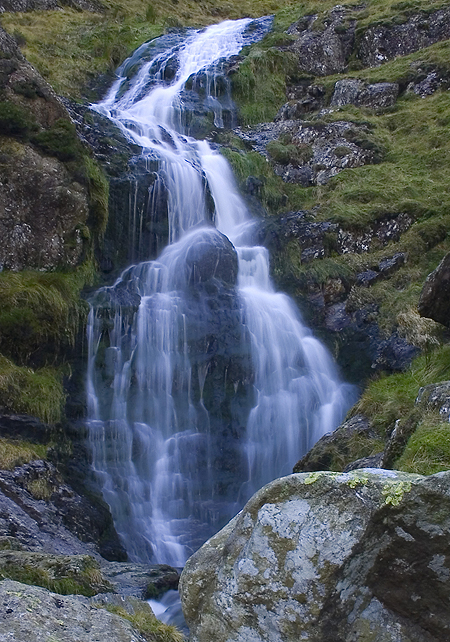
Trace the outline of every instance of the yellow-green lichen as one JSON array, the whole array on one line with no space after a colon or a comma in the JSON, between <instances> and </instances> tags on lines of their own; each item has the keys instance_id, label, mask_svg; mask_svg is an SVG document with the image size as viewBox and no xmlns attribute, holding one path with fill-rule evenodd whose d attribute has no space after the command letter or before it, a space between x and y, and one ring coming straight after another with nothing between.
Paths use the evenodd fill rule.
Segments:
<instances>
[{"instance_id":1,"label":"yellow-green lichen","mask_svg":"<svg viewBox=\"0 0 450 642\"><path fill-rule=\"evenodd\" d=\"M399 505L403 499L404 494L410 492L412 487L411 482L407 481L391 481L386 483L383 487L382 492L384 499L384 503L389 505L395 506Z\"/></svg>"}]
</instances>

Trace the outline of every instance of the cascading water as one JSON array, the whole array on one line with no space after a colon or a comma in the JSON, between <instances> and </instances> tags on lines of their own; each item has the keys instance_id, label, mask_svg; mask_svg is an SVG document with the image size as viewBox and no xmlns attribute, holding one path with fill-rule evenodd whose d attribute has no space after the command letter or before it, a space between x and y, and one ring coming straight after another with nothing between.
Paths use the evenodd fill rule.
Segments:
<instances>
[{"instance_id":1,"label":"cascading water","mask_svg":"<svg viewBox=\"0 0 450 642\"><path fill-rule=\"evenodd\" d=\"M128 268L111 288L102 288L93 299L89 323L88 408L93 464L130 558L183 565L188 555L235 513L257 488L278 476L289 473L294 463L319 437L337 426L350 402L351 388L340 382L327 352L304 326L289 297L274 291L269 276L268 251L252 243L254 225L225 159L206 142L189 137L189 115L182 106L186 83L203 82L204 105L214 116L215 127L222 127L225 111L231 119L229 90L220 74L225 60L267 32L271 19L258 20L227 21L204 30L173 35L170 43L161 39L142 46L119 70L120 76L97 110L109 117L132 142L142 147L142 158L148 165L157 163L159 179L163 181L168 194L169 244L156 261L148 261Z\"/></svg>"}]
</instances>

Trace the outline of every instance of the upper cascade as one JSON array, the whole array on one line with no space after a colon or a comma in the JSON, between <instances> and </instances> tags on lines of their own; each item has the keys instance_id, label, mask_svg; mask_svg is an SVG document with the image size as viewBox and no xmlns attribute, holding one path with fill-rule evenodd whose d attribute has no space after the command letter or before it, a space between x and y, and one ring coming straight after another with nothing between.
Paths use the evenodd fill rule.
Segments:
<instances>
[{"instance_id":1,"label":"upper cascade","mask_svg":"<svg viewBox=\"0 0 450 642\"><path fill-rule=\"evenodd\" d=\"M88 331L89 345L88 384L89 427L94 466L115 519L116 527L132 559L157 561L182 566L190 554L239 510L254 491L276 477L290 472L293 465L322 435L338 426L352 400L353 389L341 382L328 353L305 326L289 297L275 291L270 280L268 251L254 243L255 227L226 160L209 143L191 138L184 100L187 86L202 74L205 103L219 128L223 123L223 107L233 110L224 70L227 59L264 35L270 27L271 19L227 21L203 30L165 36L139 48L119 69L119 77L103 102L94 107L119 126L131 142L142 147L142 162L165 184L170 243L157 259L129 267L112 287L102 289L93 297Z\"/></svg>"}]
</instances>

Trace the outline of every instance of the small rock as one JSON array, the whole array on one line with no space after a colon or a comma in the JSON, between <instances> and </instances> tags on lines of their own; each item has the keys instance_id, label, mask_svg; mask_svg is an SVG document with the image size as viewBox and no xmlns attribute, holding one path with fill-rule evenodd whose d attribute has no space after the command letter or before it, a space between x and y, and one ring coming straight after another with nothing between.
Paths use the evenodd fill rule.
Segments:
<instances>
[{"instance_id":1,"label":"small rock","mask_svg":"<svg viewBox=\"0 0 450 642\"><path fill-rule=\"evenodd\" d=\"M331 99L331 107L338 107L351 104L356 106L365 107L376 110L383 109L394 105L397 99L399 91L399 85L396 83L387 83L387 82L372 84L368 84L359 80L350 78L336 82L334 92Z\"/></svg>"}]
</instances>

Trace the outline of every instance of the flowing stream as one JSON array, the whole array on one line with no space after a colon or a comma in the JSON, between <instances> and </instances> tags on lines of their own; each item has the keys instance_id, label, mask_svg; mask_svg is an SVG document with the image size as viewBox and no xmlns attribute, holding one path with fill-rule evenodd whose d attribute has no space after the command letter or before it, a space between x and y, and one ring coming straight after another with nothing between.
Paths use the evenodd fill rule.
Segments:
<instances>
[{"instance_id":1,"label":"flowing stream","mask_svg":"<svg viewBox=\"0 0 450 642\"><path fill-rule=\"evenodd\" d=\"M142 147L141 161L163 181L167 194L169 243L157 259L128 267L113 286L103 288L92 298L88 334L89 345L88 384L89 432L95 470L130 559L182 566L190 554L239 510L252 493L272 479L291 472L293 465L321 436L337 427L351 402L352 388L341 382L328 352L304 325L290 298L274 289L269 276L268 250L254 243L256 224L240 195L228 163L214 146L189 136L193 116L185 107L187 86L201 85L202 105L213 116L216 129L233 122L233 108L225 71L226 61L270 30L271 18L227 21L204 30L173 34L143 45L119 68L119 76L106 97L95 109L110 118L131 142Z\"/></svg>"}]
</instances>

